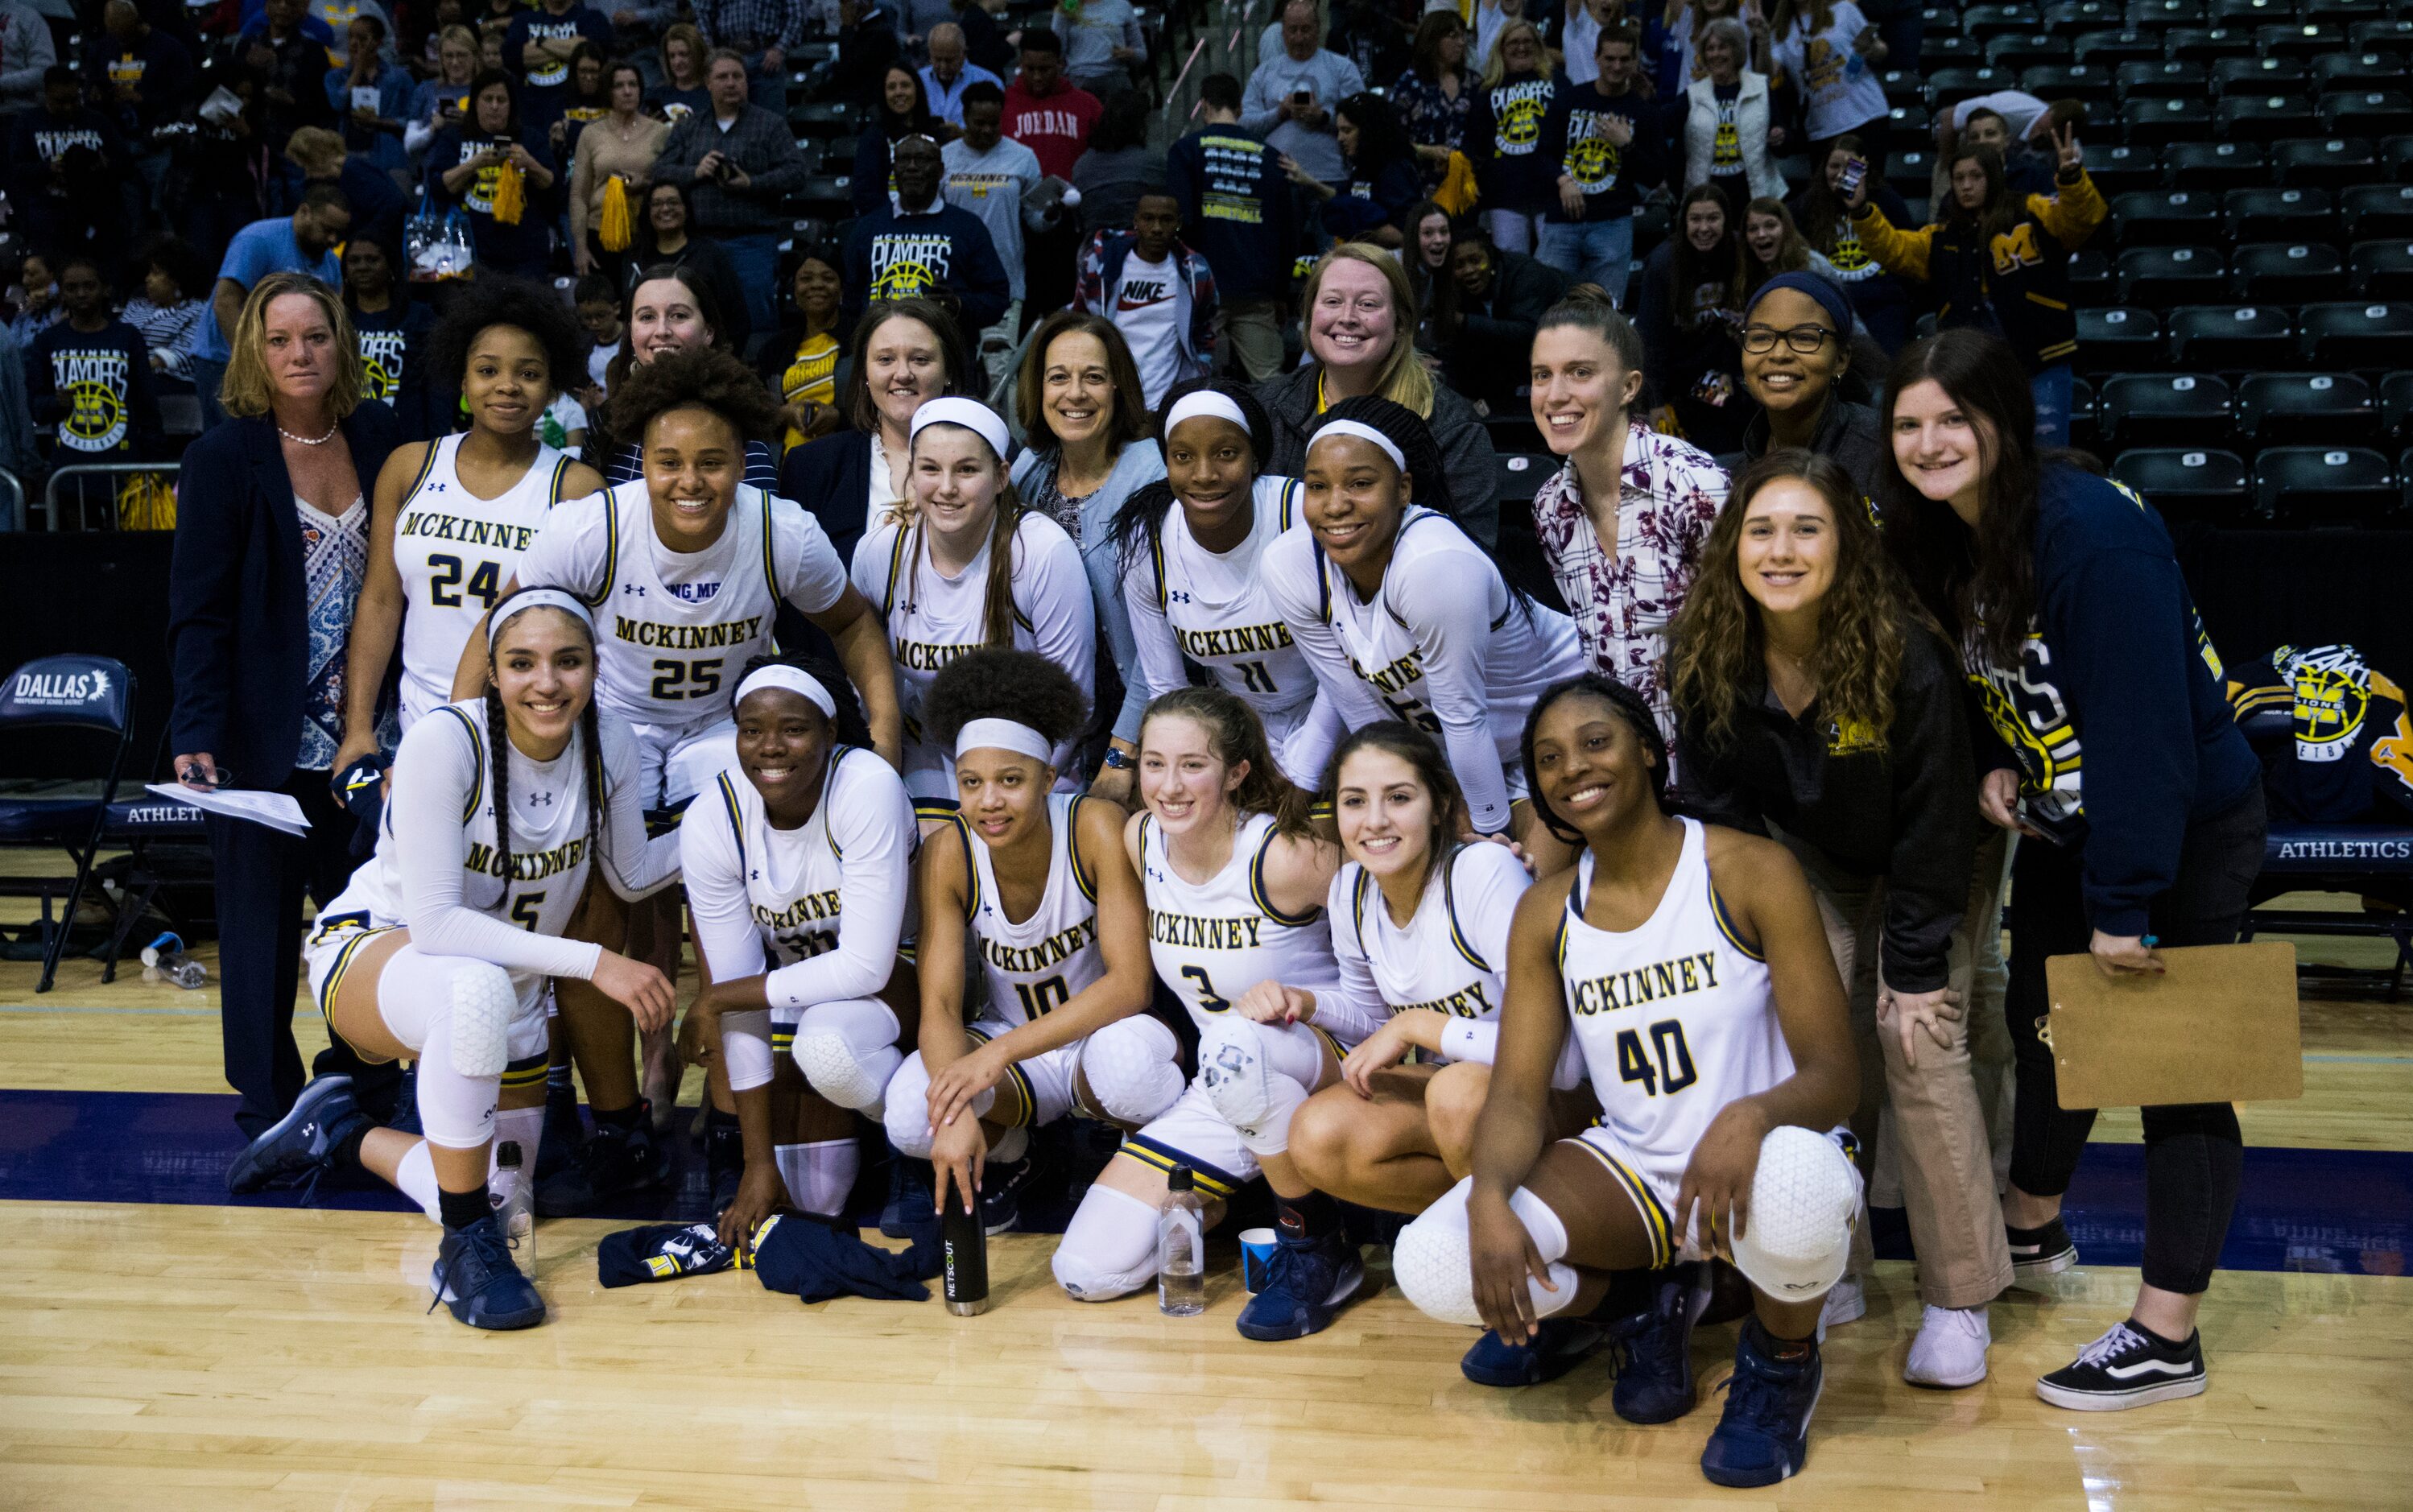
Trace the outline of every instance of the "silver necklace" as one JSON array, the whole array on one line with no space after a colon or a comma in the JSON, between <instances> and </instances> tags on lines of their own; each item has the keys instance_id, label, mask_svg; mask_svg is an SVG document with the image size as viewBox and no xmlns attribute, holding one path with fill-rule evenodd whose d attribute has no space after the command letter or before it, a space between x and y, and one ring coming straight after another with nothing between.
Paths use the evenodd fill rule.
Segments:
<instances>
[{"instance_id":1,"label":"silver necklace","mask_svg":"<svg viewBox=\"0 0 2413 1512\"><path fill-rule=\"evenodd\" d=\"M333 439L341 426L339 422L333 422L324 435L314 438L294 434L278 426L278 434L287 440L311 447L321 446Z\"/></svg>"}]
</instances>

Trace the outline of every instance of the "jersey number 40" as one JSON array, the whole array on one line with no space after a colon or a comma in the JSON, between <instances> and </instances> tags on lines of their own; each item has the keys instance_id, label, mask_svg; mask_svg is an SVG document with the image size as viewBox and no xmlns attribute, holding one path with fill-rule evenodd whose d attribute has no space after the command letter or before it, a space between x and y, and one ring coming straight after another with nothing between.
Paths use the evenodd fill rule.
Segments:
<instances>
[{"instance_id":1,"label":"jersey number 40","mask_svg":"<svg viewBox=\"0 0 2413 1512\"><path fill-rule=\"evenodd\" d=\"M1617 1035L1618 1066L1622 1082L1642 1082L1646 1095L1674 1094L1695 1083L1698 1075L1685 1041L1681 1021L1668 1018L1651 1025L1647 1032L1651 1045L1646 1051L1642 1031L1625 1029Z\"/></svg>"}]
</instances>

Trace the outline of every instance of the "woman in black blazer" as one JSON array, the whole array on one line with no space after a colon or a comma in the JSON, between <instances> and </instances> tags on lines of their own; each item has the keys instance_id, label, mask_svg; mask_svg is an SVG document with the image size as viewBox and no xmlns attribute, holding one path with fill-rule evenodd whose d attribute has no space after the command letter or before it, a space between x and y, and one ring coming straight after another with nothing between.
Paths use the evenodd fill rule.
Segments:
<instances>
[{"instance_id":1,"label":"woman in black blazer","mask_svg":"<svg viewBox=\"0 0 2413 1512\"><path fill-rule=\"evenodd\" d=\"M335 293L308 274L279 272L254 285L236 331L220 402L229 418L195 441L184 454L170 602L170 649L175 685L170 727L176 777L190 787L284 792L299 801L311 828L301 839L251 822L210 818L221 946L223 1045L227 1078L243 1099L235 1119L248 1137L263 1133L289 1111L304 1081L290 1023L299 971L303 887L322 905L342 888L352 868L353 821L331 790L333 757L341 734L345 644L366 560L367 492L400 437L395 416L382 402L362 400L358 344ZM394 1065L368 1066L338 1041L317 1060L317 1072L352 1075L363 1106L389 1113L401 1079Z\"/></svg>"},{"instance_id":2,"label":"woman in black blazer","mask_svg":"<svg viewBox=\"0 0 2413 1512\"><path fill-rule=\"evenodd\" d=\"M837 407L849 428L790 450L781 464L778 493L813 511L842 560L850 564L876 507L884 507L902 494L911 417L922 402L944 395L977 392L981 382L951 316L932 301L902 300L874 305L857 326ZM878 444L890 485L877 501L872 498L874 444Z\"/></svg>"}]
</instances>

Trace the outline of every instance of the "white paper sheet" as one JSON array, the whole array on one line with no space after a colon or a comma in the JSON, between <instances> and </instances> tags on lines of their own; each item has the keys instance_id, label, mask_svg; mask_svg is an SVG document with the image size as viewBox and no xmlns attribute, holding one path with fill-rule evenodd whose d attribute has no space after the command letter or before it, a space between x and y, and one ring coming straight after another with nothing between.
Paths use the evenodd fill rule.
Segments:
<instances>
[{"instance_id":1,"label":"white paper sheet","mask_svg":"<svg viewBox=\"0 0 2413 1512\"><path fill-rule=\"evenodd\" d=\"M145 790L163 798L186 803L206 812L263 824L298 837L305 834L310 826L298 801L288 793L240 790L201 791L172 782L148 784Z\"/></svg>"}]
</instances>

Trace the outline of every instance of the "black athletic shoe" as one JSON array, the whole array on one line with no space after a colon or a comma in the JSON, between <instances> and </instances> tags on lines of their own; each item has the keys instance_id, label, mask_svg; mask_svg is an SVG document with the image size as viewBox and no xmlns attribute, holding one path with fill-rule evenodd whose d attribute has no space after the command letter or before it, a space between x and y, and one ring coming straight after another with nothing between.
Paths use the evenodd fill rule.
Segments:
<instances>
[{"instance_id":1,"label":"black athletic shoe","mask_svg":"<svg viewBox=\"0 0 2413 1512\"><path fill-rule=\"evenodd\" d=\"M934 1178L930 1162L892 1151L889 1192L880 1217L880 1228L883 1236L893 1238L910 1238L938 1227Z\"/></svg>"},{"instance_id":2,"label":"black athletic shoe","mask_svg":"<svg viewBox=\"0 0 2413 1512\"><path fill-rule=\"evenodd\" d=\"M336 1149L360 1126L369 1121L357 1108L350 1076L331 1075L309 1082L287 1115L252 1140L229 1165L227 1184L231 1194L242 1195L297 1184L325 1171Z\"/></svg>"},{"instance_id":3,"label":"black athletic shoe","mask_svg":"<svg viewBox=\"0 0 2413 1512\"><path fill-rule=\"evenodd\" d=\"M1022 1198L1032 1183L1036 1170L1035 1150L1028 1150L1021 1159L1009 1163L988 1161L982 1171L980 1197L984 1232L992 1237L1013 1231L1020 1222Z\"/></svg>"},{"instance_id":4,"label":"black athletic shoe","mask_svg":"<svg viewBox=\"0 0 2413 1512\"><path fill-rule=\"evenodd\" d=\"M2015 1276L2025 1278L2055 1274L2065 1270L2077 1264L2078 1252L2059 1216L2034 1229L2005 1226Z\"/></svg>"},{"instance_id":5,"label":"black athletic shoe","mask_svg":"<svg viewBox=\"0 0 2413 1512\"><path fill-rule=\"evenodd\" d=\"M1338 1311L1359 1293L1366 1274L1359 1251L1337 1230L1316 1239L1278 1238L1263 1288L1240 1310L1236 1326L1242 1337L1258 1342L1280 1342L1307 1337L1329 1327Z\"/></svg>"},{"instance_id":6,"label":"black athletic shoe","mask_svg":"<svg viewBox=\"0 0 2413 1512\"><path fill-rule=\"evenodd\" d=\"M2115 1411L2201 1394L2207 1388L2208 1376L2198 1333L2193 1333L2181 1344L2172 1344L2147 1332L2132 1321L2124 1321L2082 1349L2073 1364L2037 1379L2036 1394L2049 1403L2080 1411Z\"/></svg>"},{"instance_id":7,"label":"black athletic shoe","mask_svg":"<svg viewBox=\"0 0 2413 1512\"><path fill-rule=\"evenodd\" d=\"M414 1135L423 1135L423 1128L421 1121L416 1100L417 1067L415 1061L406 1069L398 1086L393 1115L384 1125L400 1133Z\"/></svg>"},{"instance_id":8,"label":"black athletic shoe","mask_svg":"<svg viewBox=\"0 0 2413 1512\"><path fill-rule=\"evenodd\" d=\"M710 1127L704 1133L705 1162L712 1213L718 1217L736 1198L745 1167L742 1132L733 1125Z\"/></svg>"},{"instance_id":9,"label":"black athletic shoe","mask_svg":"<svg viewBox=\"0 0 2413 1512\"><path fill-rule=\"evenodd\" d=\"M1689 1356L1691 1333L1712 1296L1697 1264L1682 1264L1663 1272L1650 1312L1621 1321L1610 1332L1620 1351L1611 1408L1625 1421L1647 1425L1669 1422L1689 1413L1697 1402L1697 1390Z\"/></svg>"},{"instance_id":10,"label":"black athletic shoe","mask_svg":"<svg viewBox=\"0 0 2413 1512\"><path fill-rule=\"evenodd\" d=\"M490 1215L464 1228L446 1230L431 1276L431 1289L458 1321L474 1327L497 1331L533 1327L544 1319L545 1306L530 1282L518 1268L496 1219Z\"/></svg>"},{"instance_id":11,"label":"black athletic shoe","mask_svg":"<svg viewBox=\"0 0 2413 1512\"><path fill-rule=\"evenodd\" d=\"M669 1154L658 1144L643 1113L632 1130L602 1124L576 1153L575 1163L550 1179L539 1179L536 1199L536 1213L546 1218L580 1217L621 1196L659 1192L668 1184L671 1172Z\"/></svg>"},{"instance_id":12,"label":"black athletic shoe","mask_svg":"<svg viewBox=\"0 0 2413 1512\"><path fill-rule=\"evenodd\" d=\"M1706 1477L1717 1486L1753 1488L1775 1484L1799 1472L1806 1460L1807 1430L1823 1386L1823 1367L1816 1340L1804 1341L1789 1360L1778 1353L1786 1347L1769 1336L1754 1317L1745 1322L1738 1344L1733 1374L1724 1386L1728 1394L1722 1420L1710 1438L1700 1461Z\"/></svg>"},{"instance_id":13,"label":"black athletic shoe","mask_svg":"<svg viewBox=\"0 0 2413 1512\"><path fill-rule=\"evenodd\" d=\"M1538 1333L1528 1342L1511 1343L1488 1328L1461 1359L1461 1373L1473 1384L1501 1388L1515 1388L1542 1384L1565 1374L1594 1354L1606 1336L1607 1327L1588 1318L1554 1318L1540 1320Z\"/></svg>"}]
</instances>

